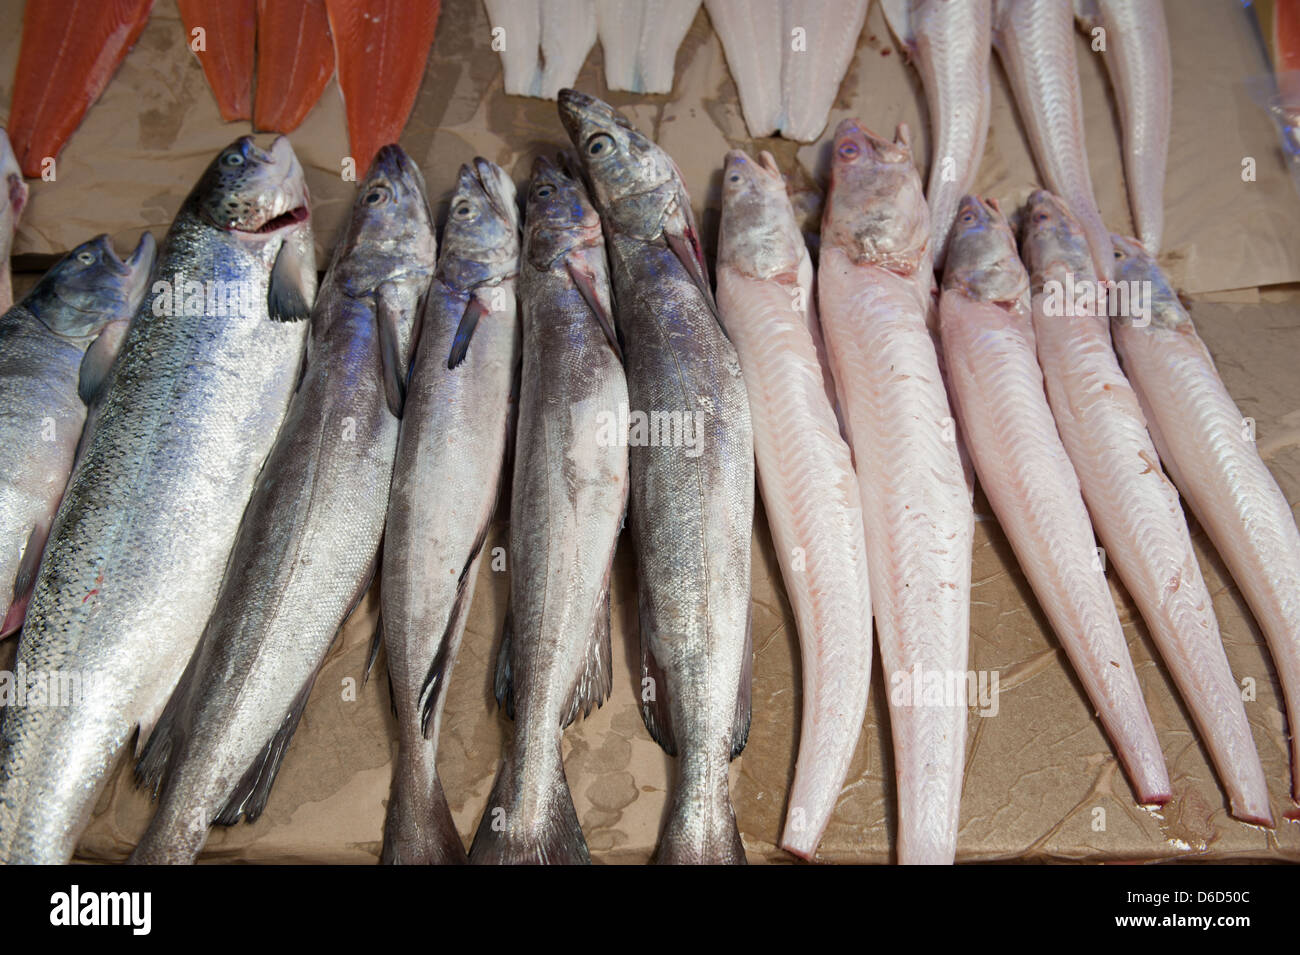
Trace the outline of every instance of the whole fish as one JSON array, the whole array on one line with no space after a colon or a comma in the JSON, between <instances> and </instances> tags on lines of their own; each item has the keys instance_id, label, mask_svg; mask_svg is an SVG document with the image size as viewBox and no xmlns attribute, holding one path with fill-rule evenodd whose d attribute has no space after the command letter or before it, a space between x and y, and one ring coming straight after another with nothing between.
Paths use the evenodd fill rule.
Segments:
<instances>
[{"instance_id":1,"label":"whole fish","mask_svg":"<svg viewBox=\"0 0 1300 955\"><path fill-rule=\"evenodd\" d=\"M968 195L961 203L950 241L940 304L941 333L951 393L979 480L1020 565L1115 748L1141 803L1164 804L1171 794L1167 770L1118 619L1074 469L1058 434L1036 356L1027 274L1017 255L1015 239L995 202Z\"/></svg>"},{"instance_id":2,"label":"whole fish","mask_svg":"<svg viewBox=\"0 0 1300 955\"><path fill-rule=\"evenodd\" d=\"M513 183L501 169L481 158L461 169L428 298L405 407L389 502L381 580L381 620L399 739L385 826L382 860L387 863L420 864L466 862L466 854L436 772L438 734L448 686L472 601L481 551L499 496L508 437L512 425L511 404L521 341L514 293L519 261L518 214Z\"/></svg>"},{"instance_id":3,"label":"whole fish","mask_svg":"<svg viewBox=\"0 0 1300 955\"><path fill-rule=\"evenodd\" d=\"M992 0L887 0L882 4L890 27L921 75L931 120L931 158L926 196L931 220L931 245L935 270L942 269L948 236L960 199L972 189L982 159L989 126L990 95L989 64L991 46Z\"/></svg>"},{"instance_id":4,"label":"whole fish","mask_svg":"<svg viewBox=\"0 0 1300 955\"><path fill-rule=\"evenodd\" d=\"M966 680L974 516L933 337L926 323L931 307L930 223L904 125L892 143L845 119L836 132L818 275L820 315L857 471L877 632L889 694L899 805L898 860L905 864L949 864L954 860L963 771L967 705ZM914 688L938 684L963 690L937 699Z\"/></svg>"},{"instance_id":5,"label":"whole fish","mask_svg":"<svg viewBox=\"0 0 1300 955\"><path fill-rule=\"evenodd\" d=\"M146 738L188 662L213 607L246 505L297 385L315 283L307 195L300 166L286 138L263 150L246 136L220 152L185 201L160 248L155 280L122 343L95 426L56 516L24 625L17 661L29 672L68 674L70 703L7 707L0 722L0 860L4 862L64 862L70 857L107 775L137 724Z\"/></svg>"},{"instance_id":6,"label":"whole fish","mask_svg":"<svg viewBox=\"0 0 1300 955\"><path fill-rule=\"evenodd\" d=\"M1086 152L1081 95L1075 49L1071 0L995 0L993 41L1008 76L1045 186L1064 199L1085 230L1098 276L1109 279L1114 275L1109 239L1094 196Z\"/></svg>"},{"instance_id":7,"label":"whole fish","mask_svg":"<svg viewBox=\"0 0 1300 955\"><path fill-rule=\"evenodd\" d=\"M687 192L673 160L607 104L571 89L559 96L560 115L592 186L609 252L618 326L623 338L629 399L630 522L639 575L638 595L642 656L642 715L652 737L679 760L680 773L655 858L662 863L743 863L745 856L729 795L728 762L742 751L748 735L752 665L750 556L754 492L752 431L747 397L736 353L720 325Z\"/></svg>"},{"instance_id":8,"label":"whole fish","mask_svg":"<svg viewBox=\"0 0 1300 955\"><path fill-rule=\"evenodd\" d=\"M29 191L5 130L0 127L0 314L8 310L13 303L12 279L10 265L10 259L17 225L28 199Z\"/></svg>"},{"instance_id":9,"label":"whole fish","mask_svg":"<svg viewBox=\"0 0 1300 955\"><path fill-rule=\"evenodd\" d=\"M1103 57L1118 103L1123 139L1125 176L1133 218L1139 237L1151 255L1159 253L1163 229L1163 199L1172 106L1172 73L1169 40L1162 0L1074 0L1078 20L1088 32L1103 26L1108 44ZM1274 9L1280 9L1288 4L1279 2Z\"/></svg>"},{"instance_id":10,"label":"whole fish","mask_svg":"<svg viewBox=\"0 0 1300 955\"><path fill-rule=\"evenodd\" d=\"M303 376L246 510L217 602L191 663L142 754L136 777L160 796L158 809L130 860L136 863L191 863L207 840L209 826L259 818L329 645L374 578L385 519L408 367L417 331L417 317L435 262L434 231L419 171L398 145L381 148L359 188L348 224L315 301Z\"/></svg>"},{"instance_id":11,"label":"whole fish","mask_svg":"<svg viewBox=\"0 0 1300 955\"><path fill-rule=\"evenodd\" d=\"M1114 237L1117 273L1120 282L1141 283L1151 311L1148 324L1120 314L1111 321L1115 345L1138 398L1153 439L1167 470L1223 559L1265 634L1282 686L1289 721L1293 728L1300 717L1300 536L1291 506L1258 453L1252 421L1243 415L1225 387L1189 315L1154 260L1134 239ZM1291 731L1293 799L1300 803L1300 733Z\"/></svg>"},{"instance_id":12,"label":"whole fish","mask_svg":"<svg viewBox=\"0 0 1300 955\"><path fill-rule=\"evenodd\" d=\"M560 743L563 728L605 701L611 687L609 586L612 562L628 499L628 447L617 429L629 397L614 325L601 223L581 184L541 157L534 164L527 200L519 285L523 330L523 360L510 519L511 594L508 621L497 663L495 695L515 721L512 744L500 770L469 856L474 863L586 863L589 855L564 774Z\"/></svg>"},{"instance_id":13,"label":"whole fish","mask_svg":"<svg viewBox=\"0 0 1300 955\"><path fill-rule=\"evenodd\" d=\"M1224 652L1212 604L1195 555L1177 491L1165 475L1134 391L1121 371L1112 346L1104 296L1100 296L1086 237L1062 200L1040 190L1030 196L1024 219L1021 256L1030 276L1032 318L1037 354L1057 429L1071 461L1098 538L1137 605L1193 717L1229 794L1233 815L1248 822L1272 825L1267 786L1237 685Z\"/></svg>"},{"instance_id":14,"label":"whole fish","mask_svg":"<svg viewBox=\"0 0 1300 955\"><path fill-rule=\"evenodd\" d=\"M0 608L0 638L19 629L51 524L73 466L89 405L96 400L122 339L117 329L125 326L142 301L156 251L153 237L145 232L134 254L125 263L117 257L107 236L101 235L75 248L51 268L23 300L0 317Z\"/></svg>"},{"instance_id":15,"label":"whole fish","mask_svg":"<svg viewBox=\"0 0 1300 955\"><path fill-rule=\"evenodd\" d=\"M800 747L781 846L797 855L811 859L838 800L858 739L866 709L871 667L871 603L861 496L849 448L842 437L819 355L812 263L786 192L785 180L770 153L763 152L758 163L739 150L728 153L724 174L717 277L718 307L740 359L753 425L758 481L786 589L795 613L801 647L803 690Z\"/></svg>"}]
</instances>

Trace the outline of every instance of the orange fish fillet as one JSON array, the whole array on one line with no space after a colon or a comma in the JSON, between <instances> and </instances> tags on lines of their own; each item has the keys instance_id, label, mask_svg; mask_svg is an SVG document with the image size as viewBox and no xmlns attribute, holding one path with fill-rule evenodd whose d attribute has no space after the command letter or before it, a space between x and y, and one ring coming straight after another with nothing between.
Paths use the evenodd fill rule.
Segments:
<instances>
[{"instance_id":1,"label":"orange fish fillet","mask_svg":"<svg viewBox=\"0 0 1300 955\"><path fill-rule=\"evenodd\" d=\"M7 131L24 176L39 177L43 158L57 156L141 33L150 13L153 0L28 0L23 17L23 33Z\"/></svg>"},{"instance_id":2,"label":"orange fish fillet","mask_svg":"<svg viewBox=\"0 0 1300 955\"><path fill-rule=\"evenodd\" d=\"M1300 3L1295 0L1275 0L1274 9L1274 44L1275 70L1279 72L1300 70Z\"/></svg>"},{"instance_id":3,"label":"orange fish fillet","mask_svg":"<svg viewBox=\"0 0 1300 955\"><path fill-rule=\"evenodd\" d=\"M251 119L254 53L257 24L256 0L178 0L178 5L190 47L195 53L216 99L222 118L227 122ZM196 49L194 31L201 28L204 32L202 50Z\"/></svg>"},{"instance_id":4,"label":"orange fish fillet","mask_svg":"<svg viewBox=\"0 0 1300 955\"><path fill-rule=\"evenodd\" d=\"M366 169L380 147L397 141L408 119L421 83L440 11L440 0L326 0L340 87L344 99L353 159L359 172Z\"/></svg>"},{"instance_id":5,"label":"orange fish fillet","mask_svg":"<svg viewBox=\"0 0 1300 955\"><path fill-rule=\"evenodd\" d=\"M287 133L297 128L316 103L334 70L334 49L324 0L257 0L257 86L253 112L255 129Z\"/></svg>"}]
</instances>

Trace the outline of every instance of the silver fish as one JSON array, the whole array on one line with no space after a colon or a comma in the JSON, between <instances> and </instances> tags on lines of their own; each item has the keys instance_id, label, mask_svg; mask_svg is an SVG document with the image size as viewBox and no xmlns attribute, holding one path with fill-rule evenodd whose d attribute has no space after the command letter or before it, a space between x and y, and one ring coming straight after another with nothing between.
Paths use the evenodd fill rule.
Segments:
<instances>
[{"instance_id":1,"label":"silver fish","mask_svg":"<svg viewBox=\"0 0 1300 955\"><path fill-rule=\"evenodd\" d=\"M403 419L390 498L382 568L382 627L399 737L381 860L387 863L464 863L466 855L436 773L438 732L449 682L473 596L481 550L497 503L511 421L511 396L519 358L520 336L514 293L520 253L515 186L500 168L480 158L461 169L426 310Z\"/></svg>"},{"instance_id":2,"label":"silver fish","mask_svg":"<svg viewBox=\"0 0 1300 955\"><path fill-rule=\"evenodd\" d=\"M136 776L161 794L158 810L130 860L137 863L189 863L202 851L211 822L226 825L259 817L326 652L346 618L368 589L376 568L397 444L404 385L416 334L418 312L435 264L435 237L420 172L398 146L386 146L378 153L358 191L347 230L337 248L315 304L303 378L248 505L214 611L188 669L141 757Z\"/></svg>"},{"instance_id":3,"label":"silver fish","mask_svg":"<svg viewBox=\"0 0 1300 955\"><path fill-rule=\"evenodd\" d=\"M146 232L133 255L125 263L117 257L107 237L102 235L75 248L51 268L23 300L0 317L0 612L0 637L19 630L51 524L73 466L89 403L94 401L120 344L119 327L124 329L143 297L155 254L155 240Z\"/></svg>"},{"instance_id":4,"label":"silver fish","mask_svg":"<svg viewBox=\"0 0 1300 955\"><path fill-rule=\"evenodd\" d=\"M628 450L616 431L621 412L629 397L611 311L609 280L600 221L581 184L541 157L535 163L527 201L519 283L523 331L523 361L510 520L511 605L497 666L495 694L515 721L514 739L498 776L469 856L474 863L586 863L589 855L564 774L560 747L563 728L607 699L611 683L609 590L611 566L627 503Z\"/></svg>"},{"instance_id":5,"label":"silver fish","mask_svg":"<svg viewBox=\"0 0 1300 955\"><path fill-rule=\"evenodd\" d=\"M719 323L688 196L676 166L666 154L606 104L572 89L559 94L560 116L578 152L603 223L610 260L619 329L624 339L629 400L630 521L641 581L638 589L642 654L642 713L649 732L669 753L679 756L680 774L656 855L659 862L744 862L745 856L729 797L728 762L743 750L749 729L752 650L750 630L750 554L754 493L753 437L746 391L736 352Z\"/></svg>"},{"instance_id":6,"label":"silver fish","mask_svg":"<svg viewBox=\"0 0 1300 955\"><path fill-rule=\"evenodd\" d=\"M300 166L286 138L263 151L247 136L220 152L182 206L161 247L155 280L123 340L93 432L56 516L19 643L18 662L30 674L58 674L63 684L59 698L4 708L0 735L0 862L64 862L70 857L108 773L137 724L146 738L187 664L213 607L245 506L295 390L315 287L315 268L301 256L301 237L310 235L307 196Z\"/></svg>"}]
</instances>

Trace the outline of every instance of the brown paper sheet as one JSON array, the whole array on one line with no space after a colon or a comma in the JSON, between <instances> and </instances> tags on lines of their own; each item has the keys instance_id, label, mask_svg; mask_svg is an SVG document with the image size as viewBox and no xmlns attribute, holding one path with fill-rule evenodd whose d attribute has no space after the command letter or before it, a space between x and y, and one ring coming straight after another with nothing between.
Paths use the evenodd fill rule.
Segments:
<instances>
[{"instance_id":1,"label":"brown paper sheet","mask_svg":"<svg viewBox=\"0 0 1300 955\"><path fill-rule=\"evenodd\" d=\"M999 674L997 715L971 712L958 860L1115 861L1183 859L1300 860L1300 826L1280 821L1289 806L1286 727L1275 673L1257 627L1203 532L1193 530L1235 675L1257 688L1248 710L1280 825L1271 832L1236 822L1130 598L1112 583L1129 643L1173 779L1174 801L1160 813L1141 809L982 497L977 498L970 666ZM1292 288L1256 293L1255 286L1300 281L1300 205L1285 172L1271 124L1244 95L1243 76L1260 70L1230 0L1169 2L1176 90L1167 203L1167 264L1188 291L1248 290L1195 304L1195 319L1243 413L1256 419L1260 448L1291 502L1300 502L1300 401L1291 357L1300 349L1300 296ZM158 0L151 25L59 160L58 182L35 184L17 251L46 256L106 230L124 246L147 227L159 235L210 155L248 127L222 123L169 0ZM214 831L203 858L212 861L374 863L378 856L395 734L384 676L360 683L377 606L373 592L350 620L327 660L261 821ZM524 178L532 155L566 145L551 103L505 96L479 0L446 0L431 63L403 144L424 168L432 197L446 201L458 164L480 153ZM613 598L614 690L609 703L565 734L565 770L596 862L643 862L653 852L674 767L643 728L633 694L638 681L634 576L626 540L617 559ZM794 624L760 506L754 550L754 717L749 746L732 766L733 800L751 861L789 861L776 847L793 769L799 725L798 649ZM719 44L702 9L679 54L675 97L608 96L671 152L684 170L708 239L716 233L721 156L731 145L773 148L785 170L801 162L815 178L823 146L748 140ZM494 570L485 560L443 721L439 769L459 829L468 844L483 810L510 727L491 699L491 671L508 588L508 572ZM877 655L868 719L819 857L828 861L891 862L897 815L885 693ZM916 128L920 161L929 145L919 81L900 58L874 7L830 122L854 114L878 131L904 120ZM309 173L322 264L352 195L337 173L347 140L334 82L292 140ZM1115 116L1102 67L1079 39L1091 161L1103 214L1112 228L1128 228ZM994 67L993 128L977 188L1006 200L1019 200L1037 183L1000 68ZM125 755L77 852L83 861L121 861L146 825L151 805L132 785ZM0 103L7 102L19 38L14 30L0 37ZM605 96L598 46L580 76L579 87ZM18 23L21 2L0 0L0 22ZM1243 156L1256 157L1258 181L1241 182ZM508 528L498 521L486 546L505 547ZM34 277L18 276L20 294Z\"/></svg>"}]
</instances>

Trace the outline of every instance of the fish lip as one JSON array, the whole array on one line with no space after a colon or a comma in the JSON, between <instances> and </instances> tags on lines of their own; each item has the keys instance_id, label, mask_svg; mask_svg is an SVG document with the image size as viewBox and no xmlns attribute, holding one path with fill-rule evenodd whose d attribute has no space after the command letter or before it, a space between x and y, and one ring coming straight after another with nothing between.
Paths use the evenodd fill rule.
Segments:
<instances>
[{"instance_id":1,"label":"fish lip","mask_svg":"<svg viewBox=\"0 0 1300 955\"><path fill-rule=\"evenodd\" d=\"M486 197L490 206L504 221L512 223L517 227L519 218L517 208L517 194L513 183L502 170L481 156L476 156L467 167Z\"/></svg>"},{"instance_id":2,"label":"fish lip","mask_svg":"<svg viewBox=\"0 0 1300 955\"><path fill-rule=\"evenodd\" d=\"M241 228L233 225L227 228L230 232L253 236L270 236L297 227L310 220L310 197L301 165L288 138L278 134L268 149L259 148L251 136L244 136L239 140L252 157L274 168L283 170L277 186L277 194L266 218L257 227Z\"/></svg>"}]
</instances>

